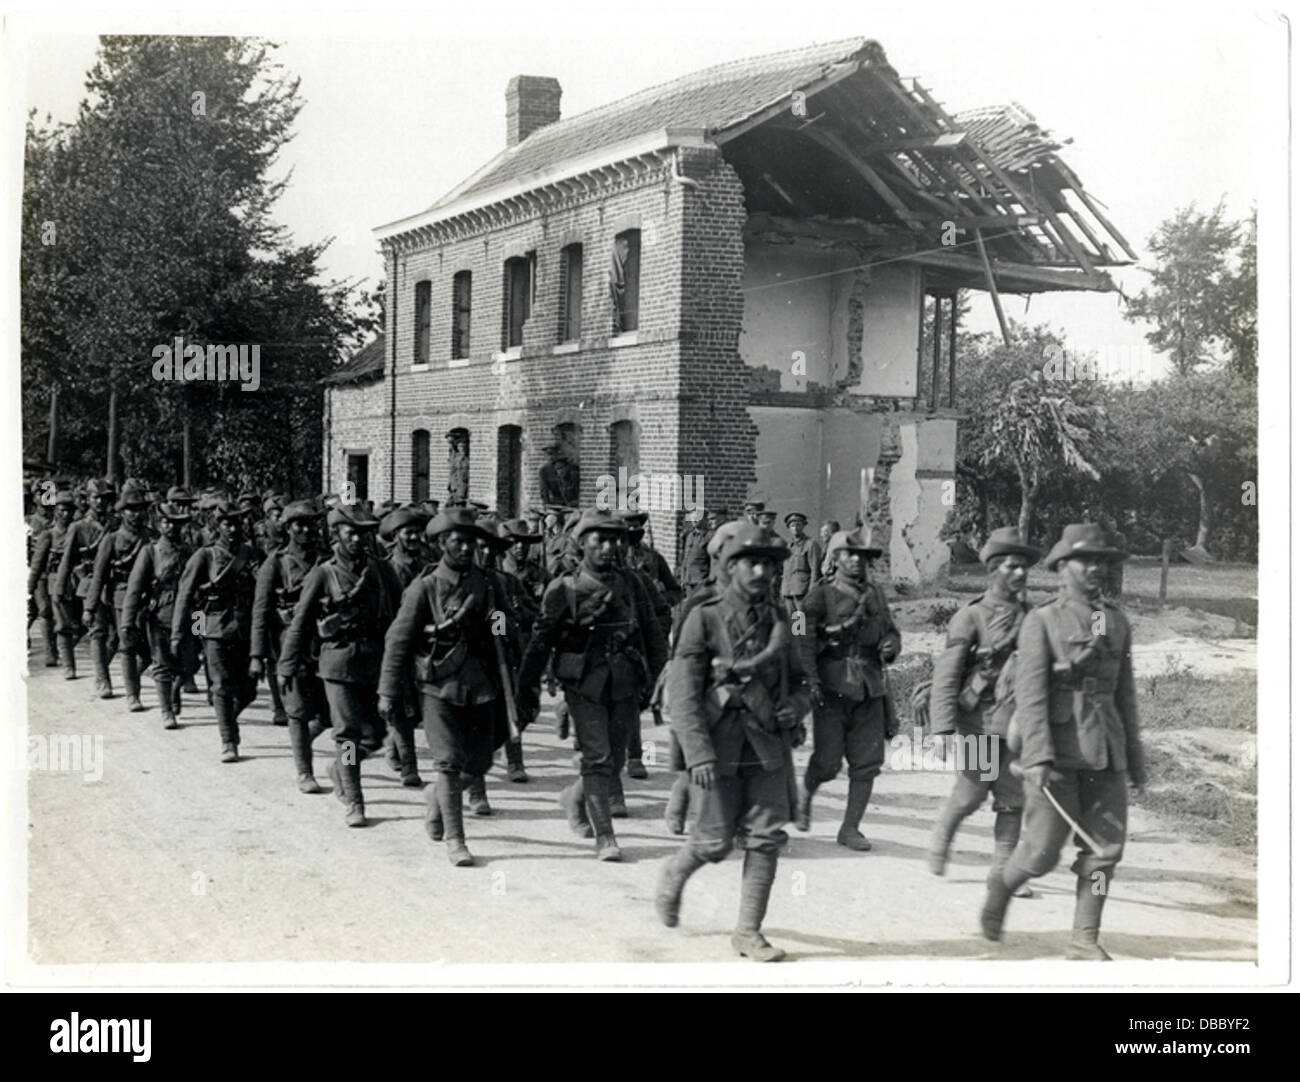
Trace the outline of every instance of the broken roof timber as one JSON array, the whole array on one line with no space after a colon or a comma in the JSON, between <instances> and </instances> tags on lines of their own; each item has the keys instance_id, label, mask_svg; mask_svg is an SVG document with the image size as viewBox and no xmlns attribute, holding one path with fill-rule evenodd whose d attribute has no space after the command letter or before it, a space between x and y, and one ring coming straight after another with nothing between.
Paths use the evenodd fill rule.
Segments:
<instances>
[{"instance_id":1,"label":"broken roof timber","mask_svg":"<svg viewBox=\"0 0 1300 1082\"><path fill-rule=\"evenodd\" d=\"M1020 294L1056 291L1115 291L1115 284L1105 272L1095 271L1089 275L1083 271L991 260L991 266L997 287L1003 292ZM920 265L929 270L951 273L955 280L952 284L962 288L985 289L984 266L979 258L952 252L922 252L900 257L902 261Z\"/></svg>"}]
</instances>

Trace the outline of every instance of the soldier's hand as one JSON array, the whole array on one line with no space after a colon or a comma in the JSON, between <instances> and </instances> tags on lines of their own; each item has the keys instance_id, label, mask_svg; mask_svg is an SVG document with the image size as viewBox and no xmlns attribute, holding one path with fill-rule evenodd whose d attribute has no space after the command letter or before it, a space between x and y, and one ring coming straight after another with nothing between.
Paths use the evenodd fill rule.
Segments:
<instances>
[{"instance_id":1,"label":"soldier's hand","mask_svg":"<svg viewBox=\"0 0 1300 1082\"><path fill-rule=\"evenodd\" d=\"M279 689L282 696L292 695L293 691L294 677L279 677Z\"/></svg>"},{"instance_id":2,"label":"soldier's hand","mask_svg":"<svg viewBox=\"0 0 1300 1082\"><path fill-rule=\"evenodd\" d=\"M169 644L170 650L174 656L180 652L182 641L182 637L171 637Z\"/></svg>"},{"instance_id":3,"label":"soldier's hand","mask_svg":"<svg viewBox=\"0 0 1300 1082\"><path fill-rule=\"evenodd\" d=\"M691 783L708 792L713 788L715 779L714 764L708 763L691 768Z\"/></svg>"},{"instance_id":4,"label":"soldier's hand","mask_svg":"<svg viewBox=\"0 0 1300 1082\"><path fill-rule=\"evenodd\" d=\"M880 647L879 651L882 662L887 663L891 663L897 658L899 650L898 646L891 640L886 640Z\"/></svg>"},{"instance_id":5,"label":"soldier's hand","mask_svg":"<svg viewBox=\"0 0 1300 1082\"><path fill-rule=\"evenodd\" d=\"M796 748L803 746L807 738L807 729L801 720L792 728L791 747Z\"/></svg>"},{"instance_id":6,"label":"soldier's hand","mask_svg":"<svg viewBox=\"0 0 1300 1082\"><path fill-rule=\"evenodd\" d=\"M790 728L796 720L796 714L793 708L788 705L782 705L775 710L775 719L780 723L783 728Z\"/></svg>"},{"instance_id":7,"label":"soldier's hand","mask_svg":"<svg viewBox=\"0 0 1300 1082\"><path fill-rule=\"evenodd\" d=\"M392 698L381 694L378 699L378 712L381 718L387 723L393 724L397 717L397 702Z\"/></svg>"},{"instance_id":8,"label":"soldier's hand","mask_svg":"<svg viewBox=\"0 0 1300 1082\"><path fill-rule=\"evenodd\" d=\"M252 658L249 663L248 672L249 678L255 682L261 679L265 670L264 663L261 658Z\"/></svg>"},{"instance_id":9,"label":"soldier's hand","mask_svg":"<svg viewBox=\"0 0 1300 1082\"><path fill-rule=\"evenodd\" d=\"M1022 769L1025 782L1032 784L1041 790L1045 788L1053 773L1051 764L1044 763Z\"/></svg>"}]
</instances>

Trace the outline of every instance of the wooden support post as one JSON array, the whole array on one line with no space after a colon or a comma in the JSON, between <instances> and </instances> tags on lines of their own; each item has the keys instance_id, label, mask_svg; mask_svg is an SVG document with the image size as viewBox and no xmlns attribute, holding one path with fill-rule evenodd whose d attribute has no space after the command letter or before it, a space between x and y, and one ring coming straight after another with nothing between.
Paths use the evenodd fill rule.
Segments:
<instances>
[{"instance_id":1,"label":"wooden support post","mask_svg":"<svg viewBox=\"0 0 1300 1082\"><path fill-rule=\"evenodd\" d=\"M1005 344L1009 347L1011 343L1011 336L1001 304L995 278L983 239L981 231L976 228L975 233L976 244L983 266L987 285L995 310Z\"/></svg>"},{"instance_id":2,"label":"wooden support post","mask_svg":"<svg viewBox=\"0 0 1300 1082\"><path fill-rule=\"evenodd\" d=\"M52 465L57 462L58 429L59 415L58 411L59 389L56 384L51 390L48 425L48 432L46 461Z\"/></svg>"},{"instance_id":3,"label":"wooden support post","mask_svg":"<svg viewBox=\"0 0 1300 1082\"><path fill-rule=\"evenodd\" d=\"M957 295L955 291L950 297L948 354L948 407L955 410L956 388L956 346L957 324Z\"/></svg>"},{"instance_id":4,"label":"wooden support post","mask_svg":"<svg viewBox=\"0 0 1300 1082\"><path fill-rule=\"evenodd\" d=\"M933 343L931 412L936 412L940 405L941 341L942 323L941 319L942 307L942 295L934 294Z\"/></svg>"},{"instance_id":5,"label":"wooden support post","mask_svg":"<svg viewBox=\"0 0 1300 1082\"><path fill-rule=\"evenodd\" d=\"M1171 539L1165 538L1162 543L1161 561L1161 571L1159 591L1159 600L1162 606L1166 603L1168 578L1173 544Z\"/></svg>"}]
</instances>

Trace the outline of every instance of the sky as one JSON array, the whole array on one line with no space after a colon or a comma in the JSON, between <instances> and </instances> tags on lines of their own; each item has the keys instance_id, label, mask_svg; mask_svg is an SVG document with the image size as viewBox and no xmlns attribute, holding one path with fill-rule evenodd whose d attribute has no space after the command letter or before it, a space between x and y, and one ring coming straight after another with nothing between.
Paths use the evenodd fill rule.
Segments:
<instances>
[{"instance_id":1,"label":"sky","mask_svg":"<svg viewBox=\"0 0 1300 1082\"><path fill-rule=\"evenodd\" d=\"M276 214L299 242L337 238L322 260L326 276L377 283L383 269L371 229L423 210L504 146L505 83L515 74L554 75L563 87L562 114L566 116L720 61L860 35L876 38L901 76L916 76L951 111L1015 101L1068 145L1060 152L1148 266L1147 237L1180 206L1193 201L1208 210L1222 197L1232 218L1245 217L1257 196L1259 170L1274 167L1277 134L1263 130L1258 76L1283 33L1277 16L1240 7L1074 4L1062 8L825 3L653 3L641 6L573 0L563 6L499 3L431 14L392 10L132 17L64 13L33 19L6 17L6 41L29 107L63 120L74 117L100 32L246 33L282 41L278 59L301 80L302 111L279 165L294 176ZM1060 328L1070 348L1124 359L1143 346L1142 328L1125 321L1115 293L1005 297L1007 315ZM976 331L997 328L988 295L974 293L969 326ZM1147 280L1138 268L1111 272L1125 293L1136 294Z\"/></svg>"}]
</instances>

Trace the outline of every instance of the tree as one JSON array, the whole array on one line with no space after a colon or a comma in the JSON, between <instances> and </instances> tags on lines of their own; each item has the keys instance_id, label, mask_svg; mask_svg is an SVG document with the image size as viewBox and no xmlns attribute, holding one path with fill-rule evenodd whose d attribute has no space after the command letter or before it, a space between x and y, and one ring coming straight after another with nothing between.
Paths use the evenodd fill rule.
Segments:
<instances>
[{"instance_id":1,"label":"tree","mask_svg":"<svg viewBox=\"0 0 1300 1082\"><path fill-rule=\"evenodd\" d=\"M90 471L107 446L107 470L196 481L206 469L220 479L263 477L277 466L319 463L320 380L359 331L351 283L317 284L322 243L293 247L270 213L289 178L272 179L271 171L301 106L297 85L273 59L275 45L238 38L105 37L87 83L88 96L74 125L51 133L29 126L24 242L44 218L57 220L59 243L24 260L24 390L54 378L69 394L78 442L69 448L66 463ZM243 344L260 348L263 382L255 394L228 384L159 382L153 378L153 349L179 337L189 344ZM28 316L48 309L53 314L27 328ZM30 410L24 418L29 430L39 422ZM196 462L182 461L192 443Z\"/></svg>"},{"instance_id":2,"label":"tree","mask_svg":"<svg viewBox=\"0 0 1300 1082\"><path fill-rule=\"evenodd\" d=\"M1185 375L1226 356L1242 374L1253 374L1255 362L1255 322L1256 298L1254 219L1241 223L1226 220L1223 199L1210 213L1198 212L1195 202L1181 208L1150 237L1147 244L1155 258L1155 268L1147 270L1152 284L1129 302L1125 313L1128 320L1153 322L1155 328L1145 336L1157 351L1168 354L1176 374Z\"/></svg>"}]
</instances>

